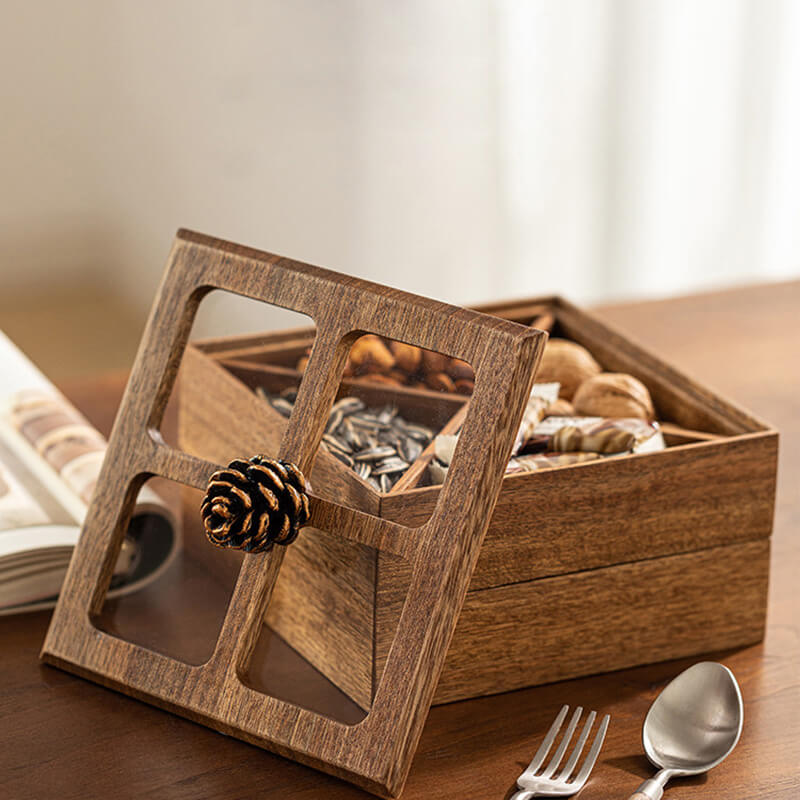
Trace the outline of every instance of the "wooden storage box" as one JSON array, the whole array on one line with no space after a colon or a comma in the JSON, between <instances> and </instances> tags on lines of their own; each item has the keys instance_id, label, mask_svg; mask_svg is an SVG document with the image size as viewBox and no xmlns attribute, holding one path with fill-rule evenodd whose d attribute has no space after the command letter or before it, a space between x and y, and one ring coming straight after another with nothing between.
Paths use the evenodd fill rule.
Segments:
<instances>
[{"instance_id":1,"label":"wooden storage box","mask_svg":"<svg viewBox=\"0 0 800 800\"><path fill-rule=\"evenodd\" d=\"M762 422L672 368L597 319L560 298L547 297L479 308L483 311L529 325L535 307L548 306L557 320L554 334L584 344L606 370L634 374L650 389L669 447L664 451L616 457L574 466L506 476L433 701L440 703L558 680L745 645L760 640L764 631L777 459L777 433ZM307 528L286 554L265 622L366 710L370 706L405 595L406 570L396 558ZM255 441L268 453L277 451L285 419L253 391L258 385L276 391L300 382L294 365L313 339L313 329L203 341L187 348L180 374L179 446L218 464L249 453ZM310 477L315 492L407 525L422 524L436 503L440 487L423 485L427 452L388 494L379 493L321 448ZM445 428L466 400L456 395L432 399L431 392L370 386L356 380L343 383L344 390L375 403L394 402L405 417ZM225 553L232 574L239 568L236 554Z\"/></svg>"}]
</instances>

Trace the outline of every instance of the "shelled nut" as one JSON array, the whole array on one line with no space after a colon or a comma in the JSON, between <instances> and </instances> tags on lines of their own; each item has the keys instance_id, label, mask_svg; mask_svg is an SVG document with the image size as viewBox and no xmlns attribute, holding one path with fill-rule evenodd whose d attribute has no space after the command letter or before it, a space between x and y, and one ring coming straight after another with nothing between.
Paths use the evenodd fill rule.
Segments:
<instances>
[{"instance_id":1,"label":"shelled nut","mask_svg":"<svg viewBox=\"0 0 800 800\"><path fill-rule=\"evenodd\" d=\"M471 365L467 362L456 358L451 358L447 364L446 371L449 376L455 380L463 379L473 381L474 379L474 371Z\"/></svg>"},{"instance_id":2,"label":"shelled nut","mask_svg":"<svg viewBox=\"0 0 800 800\"><path fill-rule=\"evenodd\" d=\"M373 366L382 371L388 370L395 366L395 357L380 337L373 334L369 334L361 337L354 342L350 351L349 359L355 370L370 371L366 369Z\"/></svg>"},{"instance_id":3,"label":"shelled nut","mask_svg":"<svg viewBox=\"0 0 800 800\"><path fill-rule=\"evenodd\" d=\"M435 372L428 375L426 379L426 383L428 387L436 391L451 392L451 393L456 391L455 385L451 377L444 372Z\"/></svg>"},{"instance_id":4,"label":"shelled nut","mask_svg":"<svg viewBox=\"0 0 800 800\"><path fill-rule=\"evenodd\" d=\"M423 368L426 373L438 373L445 372L448 365L448 357L438 352L427 350L422 350L422 362Z\"/></svg>"},{"instance_id":5,"label":"shelled nut","mask_svg":"<svg viewBox=\"0 0 800 800\"><path fill-rule=\"evenodd\" d=\"M392 341L389 345L390 350L394 357L398 368L409 374L416 372L419 369L422 362L422 352L421 348L401 342Z\"/></svg>"}]
</instances>

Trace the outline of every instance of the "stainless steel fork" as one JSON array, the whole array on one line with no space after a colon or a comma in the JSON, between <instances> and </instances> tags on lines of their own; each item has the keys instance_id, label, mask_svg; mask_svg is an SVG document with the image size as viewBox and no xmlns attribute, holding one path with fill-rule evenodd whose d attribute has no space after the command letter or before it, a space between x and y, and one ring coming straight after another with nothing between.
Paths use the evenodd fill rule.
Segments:
<instances>
[{"instance_id":1,"label":"stainless steel fork","mask_svg":"<svg viewBox=\"0 0 800 800\"><path fill-rule=\"evenodd\" d=\"M595 711L590 712L566 764L559 770L560 765L583 713L582 707L576 708L559 744L546 767L542 767L569 711L569 706L564 704L531 762L517 780L518 791L509 800L527 800L538 795L569 796L575 794L584 786L596 761L603 743L610 719L607 713L602 719L591 747L580 769L575 774L575 769L597 716Z\"/></svg>"}]
</instances>

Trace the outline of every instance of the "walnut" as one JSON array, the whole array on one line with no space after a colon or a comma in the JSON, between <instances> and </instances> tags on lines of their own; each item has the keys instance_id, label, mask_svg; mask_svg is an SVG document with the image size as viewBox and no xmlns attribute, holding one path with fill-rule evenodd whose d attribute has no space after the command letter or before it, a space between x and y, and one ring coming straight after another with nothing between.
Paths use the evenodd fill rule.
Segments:
<instances>
[{"instance_id":1,"label":"walnut","mask_svg":"<svg viewBox=\"0 0 800 800\"><path fill-rule=\"evenodd\" d=\"M576 413L581 415L607 417L635 417L652 421L656 417L650 393L643 383L631 375L620 373L604 373L590 378L582 383L574 395L573 402Z\"/></svg>"},{"instance_id":2,"label":"walnut","mask_svg":"<svg viewBox=\"0 0 800 800\"><path fill-rule=\"evenodd\" d=\"M601 372L601 368L586 348L576 343L554 337L547 342L539 368L536 375L536 383L556 382L560 384L559 396L571 401L576 390L584 381Z\"/></svg>"}]
</instances>

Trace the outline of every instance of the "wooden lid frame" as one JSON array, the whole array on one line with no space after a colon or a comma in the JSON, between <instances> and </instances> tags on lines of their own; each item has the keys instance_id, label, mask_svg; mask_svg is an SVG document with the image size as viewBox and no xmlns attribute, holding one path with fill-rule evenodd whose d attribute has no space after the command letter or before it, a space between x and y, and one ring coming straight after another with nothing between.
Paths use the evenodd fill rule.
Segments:
<instances>
[{"instance_id":1,"label":"wooden lid frame","mask_svg":"<svg viewBox=\"0 0 800 800\"><path fill-rule=\"evenodd\" d=\"M494 505L547 335L534 329L187 231L178 231L120 408L98 483L41 653L42 660L213 728L353 782L376 794L396 797L404 785ZM312 496L312 526L407 558L412 569L408 595L372 706L365 719L351 726L258 692L243 682L285 549L280 547L263 554L245 556L212 656L202 665L189 665L97 629L92 620L100 612L137 491L148 477L158 476L201 489L219 465L176 450L165 444L158 431L199 302L212 289L221 289L306 314L316 322L317 336L278 455L310 471L352 342L366 331L466 360L476 369L475 389L451 467L434 513L422 527L411 528Z\"/></svg>"}]
</instances>

